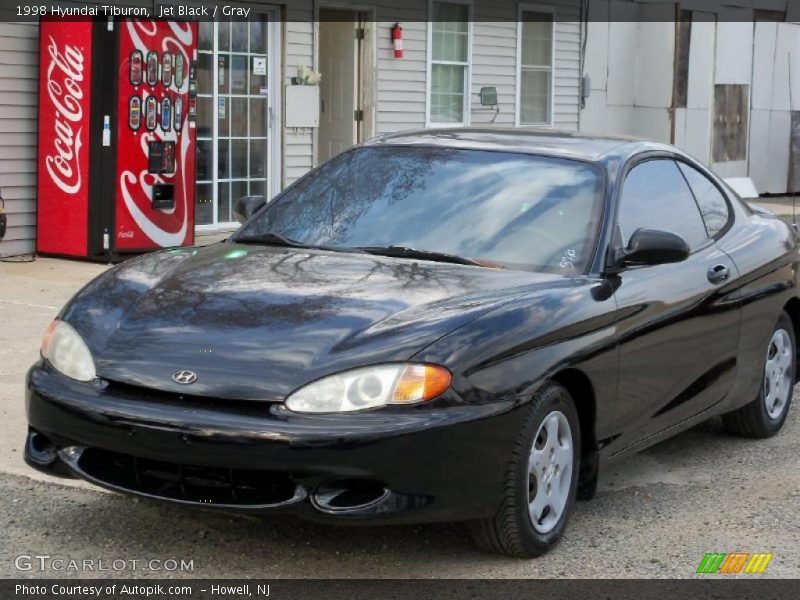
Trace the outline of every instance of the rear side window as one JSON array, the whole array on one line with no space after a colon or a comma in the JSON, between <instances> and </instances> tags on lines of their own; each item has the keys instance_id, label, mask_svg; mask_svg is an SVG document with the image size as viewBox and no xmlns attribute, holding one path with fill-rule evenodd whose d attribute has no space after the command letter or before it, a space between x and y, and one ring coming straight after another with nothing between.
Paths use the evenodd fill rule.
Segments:
<instances>
[{"instance_id":1,"label":"rear side window","mask_svg":"<svg viewBox=\"0 0 800 600\"><path fill-rule=\"evenodd\" d=\"M669 231L681 235L693 250L702 244L709 238L704 223L694 198L680 170L672 159L656 159L639 164L631 170L624 181L618 219L623 245L627 247L631 236L637 229L643 228Z\"/></svg>"},{"instance_id":2,"label":"rear side window","mask_svg":"<svg viewBox=\"0 0 800 600\"><path fill-rule=\"evenodd\" d=\"M679 167L685 177L696 200L706 227L709 236L713 237L726 226L729 218L729 206L719 189L702 173L696 169L684 163L678 162Z\"/></svg>"}]
</instances>

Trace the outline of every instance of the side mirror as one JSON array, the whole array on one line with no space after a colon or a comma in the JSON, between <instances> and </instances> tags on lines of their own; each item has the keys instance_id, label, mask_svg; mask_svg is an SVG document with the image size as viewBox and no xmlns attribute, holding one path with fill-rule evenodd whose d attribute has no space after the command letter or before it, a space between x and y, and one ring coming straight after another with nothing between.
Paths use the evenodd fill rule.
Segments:
<instances>
[{"instance_id":1,"label":"side mirror","mask_svg":"<svg viewBox=\"0 0 800 600\"><path fill-rule=\"evenodd\" d=\"M234 209L234 216L239 223L244 223L267 203L264 196L245 196L237 200Z\"/></svg>"},{"instance_id":2,"label":"side mirror","mask_svg":"<svg viewBox=\"0 0 800 600\"><path fill-rule=\"evenodd\" d=\"M622 266L655 265L680 262L686 259L690 253L689 245L682 237L672 232L639 228L633 233L630 239L628 247L622 251L618 264Z\"/></svg>"}]
</instances>

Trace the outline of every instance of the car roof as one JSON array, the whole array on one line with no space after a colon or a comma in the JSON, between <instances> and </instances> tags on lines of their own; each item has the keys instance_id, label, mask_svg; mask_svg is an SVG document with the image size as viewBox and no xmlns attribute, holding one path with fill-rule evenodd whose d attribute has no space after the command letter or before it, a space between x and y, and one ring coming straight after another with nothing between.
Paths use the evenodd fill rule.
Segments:
<instances>
[{"instance_id":1,"label":"car roof","mask_svg":"<svg viewBox=\"0 0 800 600\"><path fill-rule=\"evenodd\" d=\"M363 144L367 146L396 145L411 145L514 152L570 158L595 162L614 157L624 158L638 152L649 150L662 150L675 151L671 146L626 136L597 135L547 129L482 127L484 128L438 128L414 130L382 135Z\"/></svg>"}]
</instances>

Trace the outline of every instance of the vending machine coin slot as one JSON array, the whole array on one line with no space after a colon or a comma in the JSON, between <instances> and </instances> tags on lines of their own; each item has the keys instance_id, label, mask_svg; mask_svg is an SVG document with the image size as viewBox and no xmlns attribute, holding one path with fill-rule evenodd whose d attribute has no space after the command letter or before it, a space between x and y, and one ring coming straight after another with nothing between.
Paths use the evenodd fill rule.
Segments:
<instances>
[{"instance_id":1,"label":"vending machine coin slot","mask_svg":"<svg viewBox=\"0 0 800 600\"><path fill-rule=\"evenodd\" d=\"M193 127L196 120L197 110L197 93L196 70L196 66L195 61L191 63L189 73L189 99L188 116L190 127Z\"/></svg>"}]
</instances>

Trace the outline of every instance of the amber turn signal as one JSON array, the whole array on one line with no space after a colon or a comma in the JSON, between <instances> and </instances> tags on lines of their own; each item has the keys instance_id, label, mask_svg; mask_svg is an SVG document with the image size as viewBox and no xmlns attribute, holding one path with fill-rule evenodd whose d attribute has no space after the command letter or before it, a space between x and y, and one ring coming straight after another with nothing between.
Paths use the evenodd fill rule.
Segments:
<instances>
[{"instance_id":1,"label":"amber turn signal","mask_svg":"<svg viewBox=\"0 0 800 600\"><path fill-rule=\"evenodd\" d=\"M452 376L448 370L442 367L433 365L407 365L398 378L395 384L391 400L391 404L401 404L416 403L430 400L444 393L450 386L452 382Z\"/></svg>"}]
</instances>

